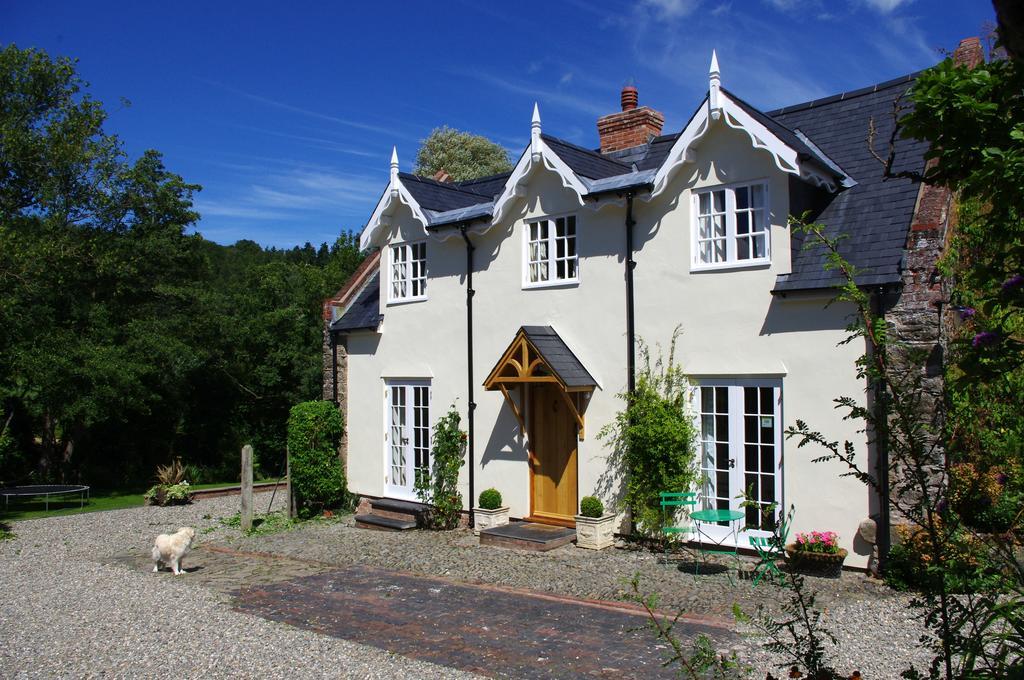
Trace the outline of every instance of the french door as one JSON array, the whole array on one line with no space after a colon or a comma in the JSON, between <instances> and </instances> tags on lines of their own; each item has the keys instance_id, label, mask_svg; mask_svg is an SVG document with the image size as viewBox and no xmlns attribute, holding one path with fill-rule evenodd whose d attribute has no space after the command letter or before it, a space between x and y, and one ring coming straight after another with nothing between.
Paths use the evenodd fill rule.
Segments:
<instances>
[{"instance_id":1,"label":"french door","mask_svg":"<svg viewBox=\"0 0 1024 680\"><path fill-rule=\"evenodd\" d=\"M415 490L416 479L429 479L430 465L430 386L428 381L386 381L385 482L385 495L392 498L414 501L419 500Z\"/></svg>"},{"instance_id":2,"label":"french door","mask_svg":"<svg viewBox=\"0 0 1024 680\"><path fill-rule=\"evenodd\" d=\"M699 413L701 473L699 508L740 511L744 514L738 523L738 547L749 547L748 537L770 535L782 510L781 385L778 381L719 380L702 382L696 390L696 403ZM726 540L731 533L730 525L723 523L701 525L701 531L715 540ZM754 502L742 507L745 499ZM778 504L773 513L770 509L772 504Z\"/></svg>"}]
</instances>

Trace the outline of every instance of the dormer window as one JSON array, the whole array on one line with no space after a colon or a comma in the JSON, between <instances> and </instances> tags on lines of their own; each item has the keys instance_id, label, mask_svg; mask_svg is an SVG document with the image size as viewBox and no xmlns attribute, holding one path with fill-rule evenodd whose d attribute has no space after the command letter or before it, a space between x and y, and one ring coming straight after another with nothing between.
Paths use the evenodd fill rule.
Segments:
<instances>
[{"instance_id":1,"label":"dormer window","mask_svg":"<svg viewBox=\"0 0 1024 680\"><path fill-rule=\"evenodd\" d=\"M526 251L524 255L524 286L529 288L578 282L579 272L576 242L576 216L569 216L545 219L526 223Z\"/></svg>"},{"instance_id":2,"label":"dormer window","mask_svg":"<svg viewBox=\"0 0 1024 680\"><path fill-rule=\"evenodd\" d=\"M694 193L694 253L693 264L695 269L754 264L766 264L770 262L770 226L768 222L767 197L767 185L762 183L704 189Z\"/></svg>"},{"instance_id":3,"label":"dormer window","mask_svg":"<svg viewBox=\"0 0 1024 680\"><path fill-rule=\"evenodd\" d=\"M426 299L426 242L415 243L390 246L390 273L389 302L406 302Z\"/></svg>"}]
</instances>

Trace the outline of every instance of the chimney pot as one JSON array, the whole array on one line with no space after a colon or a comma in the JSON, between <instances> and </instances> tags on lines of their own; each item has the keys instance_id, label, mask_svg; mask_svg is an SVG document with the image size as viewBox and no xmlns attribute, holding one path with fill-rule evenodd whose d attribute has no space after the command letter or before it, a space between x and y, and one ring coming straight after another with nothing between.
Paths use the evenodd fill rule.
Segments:
<instances>
[{"instance_id":1,"label":"chimney pot","mask_svg":"<svg viewBox=\"0 0 1024 680\"><path fill-rule=\"evenodd\" d=\"M636 87L632 85L626 85L621 92L621 105L622 111L626 111L636 109L638 105L638 91Z\"/></svg>"}]
</instances>

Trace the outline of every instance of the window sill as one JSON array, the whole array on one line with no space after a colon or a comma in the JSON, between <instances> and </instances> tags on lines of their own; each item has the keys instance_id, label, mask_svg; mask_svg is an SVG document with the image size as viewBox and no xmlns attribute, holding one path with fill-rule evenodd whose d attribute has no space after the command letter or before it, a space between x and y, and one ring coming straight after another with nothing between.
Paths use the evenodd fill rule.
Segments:
<instances>
[{"instance_id":1,"label":"window sill","mask_svg":"<svg viewBox=\"0 0 1024 680\"><path fill-rule=\"evenodd\" d=\"M395 299L387 301L386 306L395 306L426 301L428 299L427 296L421 296L419 297L409 298Z\"/></svg>"},{"instance_id":2,"label":"window sill","mask_svg":"<svg viewBox=\"0 0 1024 680\"><path fill-rule=\"evenodd\" d=\"M690 269L690 273L700 273L720 271L755 269L768 269L771 265L771 259L760 259L758 260L753 260L711 264L691 265Z\"/></svg>"},{"instance_id":3,"label":"window sill","mask_svg":"<svg viewBox=\"0 0 1024 680\"><path fill-rule=\"evenodd\" d=\"M580 283L579 279L574 279L572 280L563 280L533 283L525 283L521 286L523 290L554 288L565 288L578 287Z\"/></svg>"}]
</instances>

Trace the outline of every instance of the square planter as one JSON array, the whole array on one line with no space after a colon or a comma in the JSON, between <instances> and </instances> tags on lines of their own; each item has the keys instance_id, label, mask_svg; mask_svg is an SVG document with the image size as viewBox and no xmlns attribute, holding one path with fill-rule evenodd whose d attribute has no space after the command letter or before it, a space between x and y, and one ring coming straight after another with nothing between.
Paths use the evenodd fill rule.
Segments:
<instances>
[{"instance_id":1,"label":"square planter","mask_svg":"<svg viewBox=\"0 0 1024 680\"><path fill-rule=\"evenodd\" d=\"M579 515L575 516L577 539L576 543L577 547L596 550L600 550L612 546L614 542L614 530L616 514L607 514L599 518L586 517Z\"/></svg>"},{"instance_id":2,"label":"square planter","mask_svg":"<svg viewBox=\"0 0 1024 680\"><path fill-rule=\"evenodd\" d=\"M509 523L510 507L502 507L493 510L489 510L478 508L474 508L474 534L479 535L481 530L507 525Z\"/></svg>"}]
</instances>

